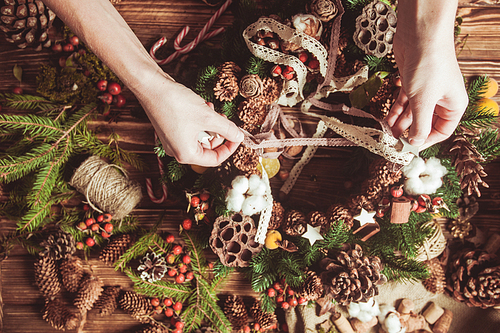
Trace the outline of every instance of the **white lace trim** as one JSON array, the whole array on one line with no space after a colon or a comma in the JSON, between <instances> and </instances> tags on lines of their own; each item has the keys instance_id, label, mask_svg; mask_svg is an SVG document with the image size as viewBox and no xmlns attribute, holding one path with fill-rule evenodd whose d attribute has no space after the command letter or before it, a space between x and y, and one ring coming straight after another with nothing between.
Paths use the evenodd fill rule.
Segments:
<instances>
[{"instance_id":1,"label":"white lace trim","mask_svg":"<svg viewBox=\"0 0 500 333\"><path fill-rule=\"evenodd\" d=\"M262 163L262 157L260 157L259 161L261 168L262 178L266 184L266 191L264 196L266 200L266 207L261 211L259 220L258 227L255 237L255 241L264 245L268 227L272 214L273 202L273 198L270 185L269 178Z\"/></svg>"},{"instance_id":2,"label":"white lace trim","mask_svg":"<svg viewBox=\"0 0 500 333\"><path fill-rule=\"evenodd\" d=\"M324 46L317 40L297 30L282 24L270 18L265 17L261 17L258 21L248 26L243 32L243 36L248 47L252 54L260 58L273 63L290 66L295 70L297 77L296 86L292 83L286 84L278 101L280 105L292 106L305 99L302 92L306 79L308 69L296 56L288 55L265 46L259 45L250 40L260 30L271 31L277 34L282 39L300 46L313 54L319 62L319 72L325 78L328 64L328 53Z\"/></svg>"}]
</instances>

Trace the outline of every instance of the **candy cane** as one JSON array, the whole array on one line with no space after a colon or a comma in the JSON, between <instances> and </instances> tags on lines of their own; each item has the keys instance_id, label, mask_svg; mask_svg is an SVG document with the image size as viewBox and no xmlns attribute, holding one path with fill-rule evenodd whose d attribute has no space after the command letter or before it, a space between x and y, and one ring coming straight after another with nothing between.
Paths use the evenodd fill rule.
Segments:
<instances>
[{"instance_id":1,"label":"candy cane","mask_svg":"<svg viewBox=\"0 0 500 333\"><path fill-rule=\"evenodd\" d=\"M161 60L156 58L155 54L157 50L167 42L167 38L165 37L160 38L151 48L149 52L151 56L159 65L163 65L169 63L179 57L180 55L185 54L191 51L200 43L221 33L226 29L220 28L213 31L209 33L207 33L216 21L222 14L232 2L232 0L227 0L214 14L201 30L194 40L183 47L180 46L180 44L183 39L189 31L189 26L184 27L175 39L174 44L175 52L165 59Z\"/></svg>"},{"instance_id":2,"label":"candy cane","mask_svg":"<svg viewBox=\"0 0 500 333\"><path fill-rule=\"evenodd\" d=\"M156 198L156 197L153 190L152 182L150 178L146 178L146 186L148 195L151 201L158 204L163 203L166 199L168 195L168 189L166 184L162 182L162 195L160 198ZM163 163L159 157L158 155L157 158L159 168L160 176L163 177L164 175L164 168ZM155 134L155 142L158 139L156 133Z\"/></svg>"}]
</instances>

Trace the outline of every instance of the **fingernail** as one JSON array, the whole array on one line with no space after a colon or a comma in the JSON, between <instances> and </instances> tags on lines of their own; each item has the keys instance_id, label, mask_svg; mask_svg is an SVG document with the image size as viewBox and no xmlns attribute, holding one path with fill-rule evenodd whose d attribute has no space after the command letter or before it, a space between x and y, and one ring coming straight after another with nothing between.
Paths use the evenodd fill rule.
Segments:
<instances>
[{"instance_id":1,"label":"fingernail","mask_svg":"<svg viewBox=\"0 0 500 333\"><path fill-rule=\"evenodd\" d=\"M239 141L243 141L244 137L244 133L242 131L238 131L237 140Z\"/></svg>"},{"instance_id":2,"label":"fingernail","mask_svg":"<svg viewBox=\"0 0 500 333\"><path fill-rule=\"evenodd\" d=\"M424 144L425 140L426 139L416 139L410 138L409 141L410 144L414 146L420 146Z\"/></svg>"}]
</instances>

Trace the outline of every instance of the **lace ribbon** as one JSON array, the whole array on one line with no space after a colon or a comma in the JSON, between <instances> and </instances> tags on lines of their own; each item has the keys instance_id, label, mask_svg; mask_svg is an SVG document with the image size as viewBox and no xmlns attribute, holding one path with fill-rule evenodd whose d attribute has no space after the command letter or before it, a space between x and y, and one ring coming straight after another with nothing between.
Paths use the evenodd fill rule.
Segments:
<instances>
[{"instance_id":1,"label":"lace ribbon","mask_svg":"<svg viewBox=\"0 0 500 333\"><path fill-rule=\"evenodd\" d=\"M269 178L262 163L262 158L259 158L259 162L261 166L262 174L262 179L264 179L266 184L266 191L264 196L266 200L266 205L263 211L261 211L259 220L258 227L255 237L255 241L264 245L268 227L272 214L273 202L273 198L270 185Z\"/></svg>"}]
</instances>

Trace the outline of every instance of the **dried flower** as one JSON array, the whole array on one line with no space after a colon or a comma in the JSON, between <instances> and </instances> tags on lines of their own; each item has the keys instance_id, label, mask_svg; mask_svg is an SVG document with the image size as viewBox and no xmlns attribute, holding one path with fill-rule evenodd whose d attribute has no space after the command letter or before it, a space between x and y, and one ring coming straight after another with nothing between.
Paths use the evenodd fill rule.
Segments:
<instances>
[{"instance_id":1,"label":"dried flower","mask_svg":"<svg viewBox=\"0 0 500 333\"><path fill-rule=\"evenodd\" d=\"M263 83L259 76L255 74L250 74L252 75L247 75L242 78L239 84L239 91L241 95L245 98L250 98L259 96L261 94L263 87Z\"/></svg>"},{"instance_id":2,"label":"dried flower","mask_svg":"<svg viewBox=\"0 0 500 333\"><path fill-rule=\"evenodd\" d=\"M321 20L315 16L310 14L296 14L292 19L293 25L297 30L318 40L320 39L323 29Z\"/></svg>"},{"instance_id":3,"label":"dried flower","mask_svg":"<svg viewBox=\"0 0 500 333\"><path fill-rule=\"evenodd\" d=\"M338 9L333 1L329 0L313 0L309 7L309 11L316 16L323 22L327 22L333 19L337 15Z\"/></svg>"}]
</instances>

